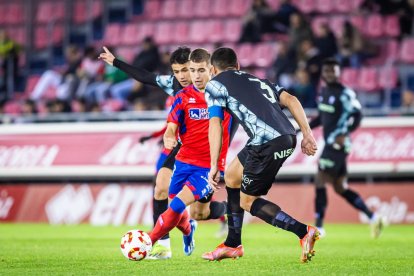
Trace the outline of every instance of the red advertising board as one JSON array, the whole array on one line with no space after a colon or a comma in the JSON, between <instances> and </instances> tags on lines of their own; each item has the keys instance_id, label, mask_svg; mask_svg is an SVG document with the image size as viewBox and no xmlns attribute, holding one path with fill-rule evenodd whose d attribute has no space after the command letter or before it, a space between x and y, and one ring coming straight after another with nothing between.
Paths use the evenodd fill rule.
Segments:
<instances>
[{"instance_id":1,"label":"red advertising board","mask_svg":"<svg viewBox=\"0 0 414 276\"><path fill-rule=\"evenodd\" d=\"M92 124L81 128L75 124L62 127L44 126L26 131L22 125L19 131L13 128L0 132L0 177L9 177L25 175L61 175L82 174L95 175L108 174L142 176L151 177L154 172L154 166L160 151L159 140L154 140L141 144L138 139L154 130L162 129L163 122L152 124L129 123L121 129L118 125L102 124L97 127ZM377 123L363 126L353 134L353 148L349 158L349 168L350 174L384 174L407 173L413 175L414 169L414 119L413 122L401 125L389 123L381 126ZM280 175L290 175L313 174L316 170L317 156L309 157L302 154L300 150L300 135L297 148L282 168ZM232 142L228 156L229 162L245 144L247 137L243 130L239 129ZM314 133L320 149L324 146L321 131L317 129Z\"/></svg>"},{"instance_id":2,"label":"red advertising board","mask_svg":"<svg viewBox=\"0 0 414 276\"><path fill-rule=\"evenodd\" d=\"M73 224L86 223L94 225L115 225L126 224L130 225L143 224L152 225L152 186L148 184L131 183L127 184L117 183L102 183L100 184L58 184L6 185L0 186L0 222L38 222L54 224ZM359 192L366 201L369 207L385 216L390 223L414 223L414 183L403 183L399 184L385 183L376 185L358 184L352 184L351 187ZM301 221L313 223L314 189L311 185L278 184L273 186L266 198L281 206L282 209ZM332 189L328 189L329 206L328 204L326 221L333 223L343 222L352 223L367 222L366 217L355 210L342 198L335 194ZM226 196L225 189L220 189L215 196L217 200L225 200ZM258 220L246 214L246 221L257 222Z\"/></svg>"}]
</instances>

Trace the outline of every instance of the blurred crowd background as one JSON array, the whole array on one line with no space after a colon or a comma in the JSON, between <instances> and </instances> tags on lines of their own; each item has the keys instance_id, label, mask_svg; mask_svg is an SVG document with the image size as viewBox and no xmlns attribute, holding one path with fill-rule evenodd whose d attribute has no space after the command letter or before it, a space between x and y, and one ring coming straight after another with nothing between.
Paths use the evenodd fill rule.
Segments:
<instances>
[{"instance_id":1,"label":"blurred crowd background","mask_svg":"<svg viewBox=\"0 0 414 276\"><path fill-rule=\"evenodd\" d=\"M336 57L343 67L342 82L355 90L364 107L364 112L382 116L414 114L414 0L171 0L12 0L0 0L0 114L3 123L29 121L52 114L93 112L93 115L133 111L165 110L166 95L160 89L144 85L130 78L124 73L111 66L106 65L96 58L105 44L116 56L138 67L161 74L170 74L169 55L177 46L203 47L212 50L220 46L233 47L238 53L242 69L271 80L287 88L300 99L304 107L311 110L316 107L316 99L320 83L320 69L323 58Z\"/></svg>"}]
</instances>

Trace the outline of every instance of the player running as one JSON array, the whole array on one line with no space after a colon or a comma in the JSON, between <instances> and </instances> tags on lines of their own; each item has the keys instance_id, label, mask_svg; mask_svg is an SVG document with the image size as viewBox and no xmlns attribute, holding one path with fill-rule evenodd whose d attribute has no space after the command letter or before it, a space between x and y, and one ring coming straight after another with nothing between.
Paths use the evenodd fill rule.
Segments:
<instances>
[{"instance_id":1,"label":"player running","mask_svg":"<svg viewBox=\"0 0 414 276\"><path fill-rule=\"evenodd\" d=\"M187 47L179 47L171 54L170 63L173 75L158 75L140 68L135 67L124 62L118 59L104 46L104 53L100 54L99 58L125 72L134 79L143 83L159 87L165 91L169 96L175 96L177 92L186 87L192 83L189 70L189 57L191 50ZM158 172L155 183L153 205L153 220L155 225L160 215L167 210L168 204L168 188L170 183L176 155L180 148L179 142L176 147L171 150L164 163ZM208 209L197 210L198 205L191 207L190 211L192 216L198 219L209 219L222 218L225 211L225 204L221 202L212 201ZM161 238L153 248L147 259L169 259L172 255L169 234Z\"/></svg>"},{"instance_id":2,"label":"player running","mask_svg":"<svg viewBox=\"0 0 414 276\"><path fill-rule=\"evenodd\" d=\"M340 83L340 67L338 62L334 59L328 59L323 62L322 69L322 78L326 85L321 91L318 105L319 115L310 122L310 127L313 128L322 125L323 133L325 142L325 146L319 160L318 172L315 178L316 194L315 200L316 218L316 224L322 236L326 235L323 224L327 202L326 184L331 183L336 193L342 197L355 208L363 212L370 219L372 232L372 236L376 238L380 235L383 224L383 220L380 216L376 215L368 208L359 194L349 188L347 181L347 166L346 159L350 151L351 142L350 135L359 125L362 119L361 106L354 91Z\"/></svg>"},{"instance_id":3,"label":"player running","mask_svg":"<svg viewBox=\"0 0 414 276\"><path fill-rule=\"evenodd\" d=\"M211 198L213 191L208 182L208 174L210 167L209 143L207 139L209 126L209 116L204 95L204 90L207 83L211 78L210 54L205 49L195 49L190 56L190 73L193 84L185 88L177 94L168 118L167 130L164 135L164 144L167 149L175 147L177 143L176 134L178 130L182 145L176 157L175 166L169 190L169 197L172 201L168 209L159 218L150 236L153 243L176 227L183 233L184 251L185 255L191 255L194 249L194 233L197 225L195 220L189 218L186 206L193 204L200 210L208 211L208 203ZM217 162L217 170L223 172L228 148L230 141L231 117L227 112L224 116L224 133L222 142L222 150Z\"/></svg>"},{"instance_id":4,"label":"player running","mask_svg":"<svg viewBox=\"0 0 414 276\"><path fill-rule=\"evenodd\" d=\"M301 145L303 154L312 155L316 153L317 147L303 109L297 98L291 95L283 88L272 84L267 80L263 80L239 70L238 60L235 52L229 48L219 48L212 54L211 61L215 76L207 85L205 94L209 109L210 119L209 139L210 143L211 165L209 176L209 182L212 187L217 188L219 177L218 163L222 145L223 129L222 123L224 110L228 111L240 122L250 138L246 146L242 151L245 158L242 176L242 182L234 183L234 187L226 187L228 194L228 216L229 231L226 241L218 246L214 251L203 254L203 258L209 260L218 260L243 256L243 248L241 244L241 231L243 219L243 209L273 226L292 232L298 236L302 248L301 261L306 262L310 260L314 254L313 247L320 234L315 227L303 224L281 210L279 206L263 198L268 192L271 187L276 175L286 159L291 155L296 145L296 136L294 128L280 107L287 107L300 127L304 135ZM229 166L225 172L237 176L237 171L240 167ZM236 163L241 164L239 159Z\"/></svg>"}]
</instances>

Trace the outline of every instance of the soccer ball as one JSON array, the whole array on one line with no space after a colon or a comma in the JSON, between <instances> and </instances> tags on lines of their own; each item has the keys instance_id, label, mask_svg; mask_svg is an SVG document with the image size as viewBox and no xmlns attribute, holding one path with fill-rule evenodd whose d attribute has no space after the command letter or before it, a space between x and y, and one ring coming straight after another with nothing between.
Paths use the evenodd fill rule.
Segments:
<instances>
[{"instance_id":1,"label":"soccer ball","mask_svg":"<svg viewBox=\"0 0 414 276\"><path fill-rule=\"evenodd\" d=\"M126 233L122 236L120 247L123 255L130 260L139 261L145 258L152 248L152 244L151 240L149 236L146 232L139 230L131 230Z\"/></svg>"}]
</instances>

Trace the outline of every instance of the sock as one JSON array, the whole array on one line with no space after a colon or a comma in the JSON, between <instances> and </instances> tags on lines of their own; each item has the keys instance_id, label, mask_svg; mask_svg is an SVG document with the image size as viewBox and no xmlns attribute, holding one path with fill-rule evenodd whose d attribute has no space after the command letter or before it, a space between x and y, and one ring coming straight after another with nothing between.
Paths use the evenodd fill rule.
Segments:
<instances>
[{"instance_id":1,"label":"sock","mask_svg":"<svg viewBox=\"0 0 414 276\"><path fill-rule=\"evenodd\" d=\"M226 219L224 215L220 216L219 220L220 220L221 223L226 223ZM226 208L227 210L227 206L226 204Z\"/></svg>"},{"instance_id":2,"label":"sock","mask_svg":"<svg viewBox=\"0 0 414 276\"><path fill-rule=\"evenodd\" d=\"M160 200L153 198L153 216L154 228L160 215L166 211L168 207L168 199ZM166 234L166 235L161 238L161 240L168 239L169 239L169 233Z\"/></svg>"},{"instance_id":3,"label":"sock","mask_svg":"<svg viewBox=\"0 0 414 276\"><path fill-rule=\"evenodd\" d=\"M326 188L324 187L322 188L316 188L315 207L316 227L323 227L323 222L327 205L327 197Z\"/></svg>"},{"instance_id":4,"label":"sock","mask_svg":"<svg viewBox=\"0 0 414 276\"><path fill-rule=\"evenodd\" d=\"M301 239L306 235L307 231L307 226L304 224L295 220L294 218L283 212L279 206L271 202L261 198L257 198L253 203L251 207L250 213L255 216L272 225L288 231L294 233Z\"/></svg>"},{"instance_id":5,"label":"sock","mask_svg":"<svg viewBox=\"0 0 414 276\"><path fill-rule=\"evenodd\" d=\"M170 232L180 221L182 214L173 211L170 206L163 214L161 214L154 228L150 234L150 236L152 243L153 244L166 234Z\"/></svg>"},{"instance_id":6,"label":"sock","mask_svg":"<svg viewBox=\"0 0 414 276\"><path fill-rule=\"evenodd\" d=\"M217 219L221 217L226 213L227 205L225 202L210 201L210 213L206 220L213 219Z\"/></svg>"},{"instance_id":7,"label":"sock","mask_svg":"<svg viewBox=\"0 0 414 276\"><path fill-rule=\"evenodd\" d=\"M183 212L179 222L178 221L177 227L185 236L189 235L191 231L191 226L189 222L190 218L190 217L187 210L183 210L185 211Z\"/></svg>"},{"instance_id":8,"label":"sock","mask_svg":"<svg viewBox=\"0 0 414 276\"><path fill-rule=\"evenodd\" d=\"M232 188L226 187L227 192L228 196L227 206L228 226L228 234L226 239L224 243L227 246L235 248L241 245L241 236L244 214L244 210L240 206L240 188Z\"/></svg>"},{"instance_id":9,"label":"sock","mask_svg":"<svg viewBox=\"0 0 414 276\"><path fill-rule=\"evenodd\" d=\"M353 206L357 209L365 213L368 217L370 220L373 216L373 214L368 208L365 204L362 198L355 192L350 189L349 189L340 195L343 197Z\"/></svg>"}]
</instances>

